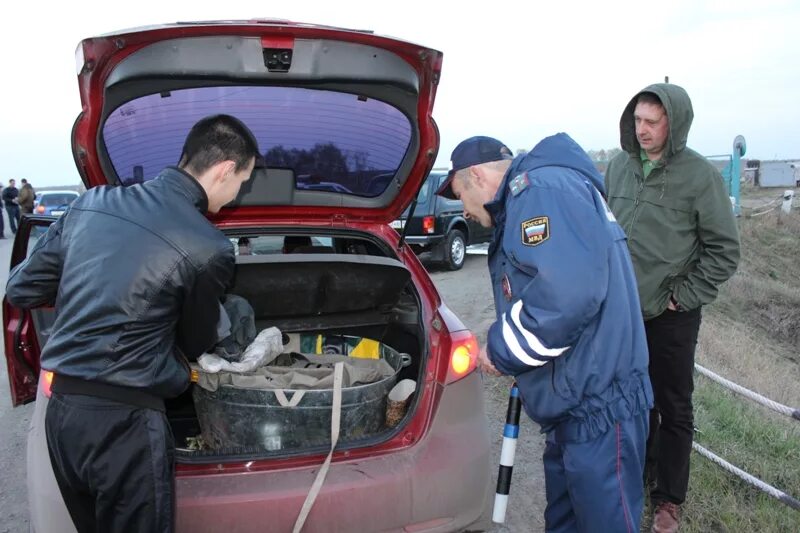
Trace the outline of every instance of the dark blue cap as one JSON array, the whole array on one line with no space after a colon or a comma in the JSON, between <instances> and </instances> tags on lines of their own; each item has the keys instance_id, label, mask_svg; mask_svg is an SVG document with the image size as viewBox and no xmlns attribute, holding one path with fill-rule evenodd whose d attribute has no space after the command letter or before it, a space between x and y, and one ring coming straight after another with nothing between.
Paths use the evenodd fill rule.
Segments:
<instances>
[{"instance_id":1,"label":"dark blue cap","mask_svg":"<svg viewBox=\"0 0 800 533\"><path fill-rule=\"evenodd\" d=\"M447 178L435 193L446 198L455 199L451 186L453 177L457 171L477 165L489 162L514 159L511 151L505 144L494 138L483 136L476 136L467 139L458 144L451 154L451 168Z\"/></svg>"}]
</instances>

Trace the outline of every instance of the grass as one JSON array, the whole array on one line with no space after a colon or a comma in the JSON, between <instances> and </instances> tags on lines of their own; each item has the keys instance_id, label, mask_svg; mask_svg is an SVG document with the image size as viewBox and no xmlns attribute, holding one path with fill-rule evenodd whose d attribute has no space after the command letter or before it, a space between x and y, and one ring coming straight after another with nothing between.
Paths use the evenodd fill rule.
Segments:
<instances>
[{"instance_id":1,"label":"grass","mask_svg":"<svg viewBox=\"0 0 800 533\"><path fill-rule=\"evenodd\" d=\"M742 244L742 256L738 272L722 287L717 302L704 309L704 321L699 342L698 361L734 381L782 403L800 407L800 215L784 216L779 226L776 213L756 219L740 219L740 233Z\"/></svg>"},{"instance_id":2,"label":"grass","mask_svg":"<svg viewBox=\"0 0 800 533\"><path fill-rule=\"evenodd\" d=\"M696 442L733 464L765 482L796 497L800 497L800 434L800 425L739 397L705 378L699 377L694 397L695 406ZM728 532L751 531L767 532L800 531L800 511L796 511L738 478L699 454L693 454L689 493L683 510L685 518L682 532Z\"/></svg>"},{"instance_id":3,"label":"grass","mask_svg":"<svg viewBox=\"0 0 800 533\"><path fill-rule=\"evenodd\" d=\"M795 213L789 216L772 213L762 217L739 219L742 255L738 273L722 287L717 301L705 309L697 353L698 363L731 380L783 404L800 409L800 216ZM743 398L698 375L694 394L696 441L722 458L800 500L800 423ZM704 457L693 453L690 482L681 532L800 532L800 513L745 482Z\"/></svg>"}]
</instances>

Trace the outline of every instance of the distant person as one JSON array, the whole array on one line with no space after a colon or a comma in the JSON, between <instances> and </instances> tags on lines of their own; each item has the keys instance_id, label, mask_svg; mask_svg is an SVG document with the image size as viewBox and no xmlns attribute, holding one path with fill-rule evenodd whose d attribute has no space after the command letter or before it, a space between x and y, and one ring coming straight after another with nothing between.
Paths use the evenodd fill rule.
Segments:
<instances>
[{"instance_id":1,"label":"distant person","mask_svg":"<svg viewBox=\"0 0 800 533\"><path fill-rule=\"evenodd\" d=\"M34 206L35 192L33 188L24 177L21 181L21 186L18 197L18 204L21 210L21 214L32 214Z\"/></svg>"},{"instance_id":2,"label":"distant person","mask_svg":"<svg viewBox=\"0 0 800 533\"><path fill-rule=\"evenodd\" d=\"M638 532L645 498L641 481L652 392L647 371L647 350L635 279L624 234L605 204L603 179L585 152L564 132L541 140L529 153L514 158L506 145L491 137L472 137L462 142L452 151L450 173L436 194L462 200L467 217L494 231L488 260L497 320L488 329L486 345L480 350L479 363L484 371L514 376L525 410L547 436L543 458L547 505L543 516L547 532Z\"/></svg>"},{"instance_id":3,"label":"distant person","mask_svg":"<svg viewBox=\"0 0 800 533\"><path fill-rule=\"evenodd\" d=\"M250 239L247 237L242 237L237 240L238 252L239 255L252 255L251 243Z\"/></svg>"},{"instance_id":4,"label":"distant person","mask_svg":"<svg viewBox=\"0 0 800 533\"><path fill-rule=\"evenodd\" d=\"M18 201L19 192L15 185L15 179L10 179L7 187L2 191L2 199L5 205L5 208L8 215L10 228L13 234L15 234L17 230L17 224L20 219L20 211Z\"/></svg>"},{"instance_id":5,"label":"distant person","mask_svg":"<svg viewBox=\"0 0 800 533\"><path fill-rule=\"evenodd\" d=\"M250 177L258 150L256 138L240 120L228 115L215 115L199 120L188 133L177 166L166 167L155 179L128 187L95 187L79 197L39 240L29 257L10 273L5 293L12 305L26 309L53 304L57 315L48 341L41 352L41 367L54 373L45 422L48 449L55 477L77 532L170 532L174 530L174 440L165 413L164 399L179 396L190 384L189 362L212 348L216 341L222 299L235 271L234 244L205 217L235 199L243 182ZM119 254L122 242L128 254Z\"/></svg>"},{"instance_id":6,"label":"distant person","mask_svg":"<svg viewBox=\"0 0 800 533\"><path fill-rule=\"evenodd\" d=\"M605 176L610 208L626 232L637 280L649 351L649 371L656 401L651 415L644 483L650 489L650 500L655 510L652 532L677 532L680 522L680 506L686 500L693 435L693 408L692 404L694 359L702 306L715 300L720 285L734 274L739 258L739 238L730 200L719 171L701 155L685 146L694 114L690 99L684 88L670 84L654 84L636 94L627 104L620 121L621 153L610 161Z\"/></svg>"}]
</instances>

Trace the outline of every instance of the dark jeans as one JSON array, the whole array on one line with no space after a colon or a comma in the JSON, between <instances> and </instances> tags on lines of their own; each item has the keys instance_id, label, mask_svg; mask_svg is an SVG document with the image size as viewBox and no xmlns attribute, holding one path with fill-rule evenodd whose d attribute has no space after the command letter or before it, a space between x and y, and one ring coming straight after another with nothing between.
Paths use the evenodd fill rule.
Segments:
<instances>
[{"instance_id":1,"label":"dark jeans","mask_svg":"<svg viewBox=\"0 0 800 533\"><path fill-rule=\"evenodd\" d=\"M7 204L6 209L8 215L10 228L12 233L16 233L17 229L17 224L20 219L20 213L19 206L15 205L8 206Z\"/></svg>"},{"instance_id":2,"label":"dark jeans","mask_svg":"<svg viewBox=\"0 0 800 533\"><path fill-rule=\"evenodd\" d=\"M45 424L48 447L55 476L67 508L79 533L120 532L172 532L174 528L174 447L173 438L164 413L157 410L133 406L93 396L53 393L47 408Z\"/></svg>"},{"instance_id":3,"label":"dark jeans","mask_svg":"<svg viewBox=\"0 0 800 533\"><path fill-rule=\"evenodd\" d=\"M652 502L656 504L665 501L681 505L685 500L688 486L693 435L693 414L692 395L694 387L693 376L695 352L701 319L701 308L684 312L666 311L657 317L645 322L645 327L649 351L649 372L654 393L654 407L651 411L649 436L647 443L647 459L645 473L645 484L654 484L650 494Z\"/></svg>"}]
</instances>

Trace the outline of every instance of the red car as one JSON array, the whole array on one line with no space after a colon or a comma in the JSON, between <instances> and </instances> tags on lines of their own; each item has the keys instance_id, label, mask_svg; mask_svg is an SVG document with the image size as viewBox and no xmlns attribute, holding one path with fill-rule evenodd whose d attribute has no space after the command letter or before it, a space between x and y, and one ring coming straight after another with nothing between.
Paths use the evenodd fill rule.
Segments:
<instances>
[{"instance_id":1,"label":"red car","mask_svg":"<svg viewBox=\"0 0 800 533\"><path fill-rule=\"evenodd\" d=\"M236 293L250 300L258 327L273 325L291 333L369 337L411 357L397 378L416 381L416 391L400 424L339 441L330 470L302 531L347 532L388 531L433 532L484 528L491 494L490 447L481 376L476 370L477 340L445 306L423 266L390 225L417 194L437 155L439 138L431 115L442 63L441 52L369 32L268 20L177 24L115 33L81 41L76 54L82 108L71 135L74 158L86 187L129 186L153 178L163 167L176 164L188 129L201 117L218 113L234 114L254 131L264 157L236 200L211 220L238 245ZM177 531L291 531L328 449L317 444L275 445L193 449L188 444L200 429L191 389L166 407L177 445ZM57 310L46 308L24 311L4 303L5 350L14 405L37 400L28 446L28 485L32 531L43 533L72 529L50 467L42 428L49 384L38 360ZM15 239L11 266L18 264L55 218L35 215L24 219ZM285 236L308 237L311 245L287 255L280 245ZM299 175L312 175L335 186L314 189L297 185ZM248 422L233 412L226 421L232 427ZM119 242L119 255L126 255L126 243Z\"/></svg>"}]
</instances>

